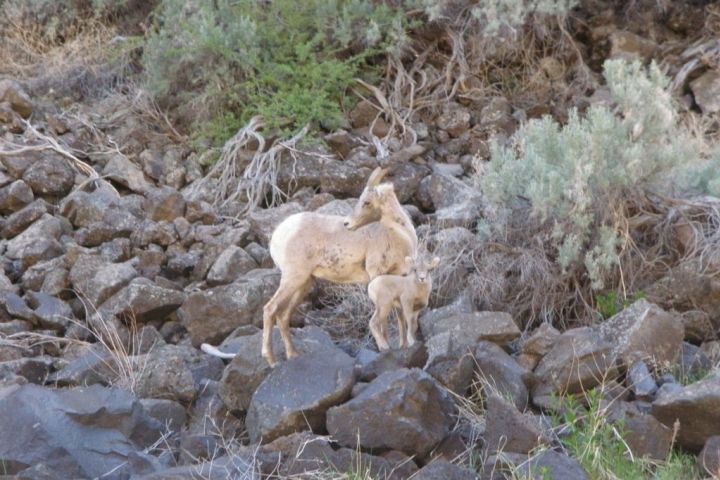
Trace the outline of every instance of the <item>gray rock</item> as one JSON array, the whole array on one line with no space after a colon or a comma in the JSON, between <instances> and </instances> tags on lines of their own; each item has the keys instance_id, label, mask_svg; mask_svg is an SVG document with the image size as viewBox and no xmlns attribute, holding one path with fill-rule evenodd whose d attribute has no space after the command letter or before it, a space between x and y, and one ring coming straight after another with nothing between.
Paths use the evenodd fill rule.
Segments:
<instances>
[{"instance_id":1,"label":"gray rock","mask_svg":"<svg viewBox=\"0 0 720 480\"><path fill-rule=\"evenodd\" d=\"M642 299L641 299L598 326L597 330L613 347L612 352L625 367L629 366L638 360L649 361L654 364L660 365L675 362L679 355L684 336L684 330L681 319Z\"/></svg>"},{"instance_id":2,"label":"gray rock","mask_svg":"<svg viewBox=\"0 0 720 480\"><path fill-rule=\"evenodd\" d=\"M213 265L207 275L207 282L209 286L214 286L231 283L236 280L242 275L254 269L258 268L256 261L243 249L235 245L231 245L224 250L218 257Z\"/></svg>"},{"instance_id":3,"label":"gray rock","mask_svg":"<svg viewBox=\"0 0 720 480\"><path fill-rule=\"evenodd\" d=\"M111 207L117 205L120 199L119 195L115 192L105 187L100 187L89 193L81 190L75 192L63 200L60 206L60 213L68 219L75 228L87 227L94 223L102 221L107 210Z\"/></svg>"},{"instance_id":4,"label":"gray rock","mask_svg":"<svg viewBox=\"0 0 720 480\"><path fill-rule=\"evenodd\" d=\"M418 369L403 369L385 373L377 378L355 398L342 405L329 409L327 415L327 430L340 444L353 448L358 446L369 449L380 448L396 449L409 455L417 454L422 458L439 442L446 436L453 424L457 409L452 399L432 377Z\"/></svg>"},{"instance_id":5,"label":"gray rock","mask_svg":"<svg viewBox=\"0 0 720 480\"><path fill-rule=\"evenodd\" d=\"M386 350L382 352L364 366L361 371L360 376L361 380L368 382L376 378L383 373L402 368L423 368L428 359L428 353L424 344L417 341L414 345L406 348L401 348Z\"/></svg>"},{"instance_id":6,"label":"gray rock","mask_svg":"<svg viewBox=\"0 0 720 480\"><path fill-rule=\"evenodd\" d=\"M467 314L458 314L431 322L427 317L420 318L420 326L423 336L427 339L444 332L450 332L453 340L458 346L474 347L479 340L486 340L501 345L505 345L520 336L520 331L511 316L504 312L476 312Z\"/></svg>"},{"instance_id":7,"label":"gray rock","mask_svg":"<svg viewBox=\"0 0 720 480\"><path fill-rule=\"evenodd\" d=\"M696 378L703 375L711 370L713 366L711 361L705 353L698 347L687 342L683 342L679 361L681 373L687 378Z\"/></svg>"},{"instance_id":8,"label":"gray rock","mask_svg":"<svg viewBox=\"0 0 720 480\"><path fill-rule=\"evenodd\" d=\"M44 214L47 213L47 210L45 202L41 200L37 200L8 216L0 232L0 236L3 238L12 238L18 235L30 225L37 220Z\"/></svg>"},{"instance_id":9,"label":"gray rock","mask_svg":"<svg viewBox=\"0 0 720 480\"><path fill-rule=\"evenodd\" d=\"M48 383L63 387L87 386L96 384L107 386L118 380L118 374L121 370L118 367L115 357L108 352L107 349L100 344L94 344L86 348L85 352L72 359L60 370L51 374L48 378Z\"/></svg>"},{"instance_id":10,"label":"gray rock","mask_svg":"<svg viewBox=\"0 0 720 480\"><path fill-rule=\"evenodd\" d=\"M261 242L263 245L267 245L276 226L280 224L283 220L293 214L303 211L302 207L296 203L286 203L278 207L267 209L259 209L252 212L247 216L250 223L251 230Z\"/></svg>"},{"instance_id":11,"label":"gray rock","mask_svg":"<svg viewBox=\"0 0 720 480\"><path fill-rule=\"evenodd\" d=\"M145 177L140 167L131 162L125 155L117 154L112 156L103 169L103 175L109 179L118 183L137 193L144 193L152 189L152 185Z\"/></svg>"},{"instance_id":12,"label":"gray rock","mask_svg":"<svg viewBox=\"0 0 720 480\"><path fill-rule=\"evenodd\" d=\"M264 304L268 301L275 291L279 282L279 275L277 271L271 270L257 270L231 284L213 288L203 291L191 293L178 312L178 316L190 334L193 345L198 346L202 343L216 343L222 340L238 326L252 324L260 325L262 321L262 311Z\"/></svg>"},{"instance_id":13,"label":"gray rock","mask_svg":"<svg viewBox=\"0 0 720 480\"><path fill-rule=\"evenodd\" d=\"M59 219L48 214L44 214L23 232L8 242L6 254L8 258L20 260L24 270L38 262L51 259L64 254L64 249L58 240L64 231L64 225Z\"/></svg>"},{"instance_id":14,"label":"gray rock","mask_svg":"<svg viewBox=\"0 0 720 480\"><path fill-rule=\"evenodd\" d=\"M550 351L560 335L560 332L549 323L542 323L522 345L522 353L534 355L541 357L545 355Z\"/></svg>"},{"instance_id":15,"label":"gray rock","mask_svg":"<svg viewBox=\"0 0 720 480\"><path fill-rule=\"evenodd\" d=\"M538 420L531 415L522 413L510 402L496 394L492 393L487 397L486 414L485 448L492 454L497 451L517 453L527 453L541 445L550 443Z\"/></svg>"},{"instance_id":16,"label":"gray rock","mask_svg":"<svg viewBox=\"0 0 720 480\"><path fill-rule=\"evenodd\" d=\"M653 377L645 363L641 361L637 361L627 370L627 382L637 399L651 400L658 387L653 378Z\"/></svg>"},{"instance_id":17,"label":"gray rock","mask_svg":"<svg viewBox=\"0 0 720 480\"><path fill-rule=\"evenodd\" d=\"M564 454L549 449L541 452L528 459L528 455L510 454L503 454L503 461L506 463L512 463L516 466L515 475L520 475L524 478L535 480L543 480L547 478L554 480L588 480L589 477L577 460ZM490 458L487 463L494 464Z\"/></svg>"},{"instance_id":18,"label":"gray rock","mask_svg":"<svg viewBox=\"0 0 720 480\"><path fill-rule=\"evenodd\" d=\"M672 447L673 439L673 430L660 422L652 416L638 412L633 414L626 414L623 422L624 433L623 438L635 457L639 458L646 457L656 460L662 460L666 459Z\"/></svg>"},{"instance_id":19,"label":"gray rock","mask_svg":"<svg viewBox=\"0 0 720 480\"><path fill-rule=\"evenodd\" d=\"M540 362L534 372L537 379L537 386L532 390L533 398L554 393L579 393L590 389L600 384L603 379L613 378L616 374L614 353L612 353L613 345L598 336L594 330L588 327L568 330L559 337L550 351Z\"/></svg>"},{"instance_id":20,"label":"gray rock","mask_svg":"<svg viewBox=\"0 0 720 480\"><path fill-rule=\"evenodd\" d=\"M102 304L98 310L98 314L104 318L112 316L131 318L140 323L156 320L162 320L175 311L182 305L186 297L183 292L161 287L146 278L136 278Z\"/></svg>"},{"instance_id":21,"label":"gray rock","mask_svg":"<svg viewBox=\"0 0 720 480\"><path fill-rule=\"evenodd\" d=\"M206 480L248 479L253 480L261 478L255 467L253 451L242 452L235 452L231 455L220 456L211 460L191 465L164 468L154 472L150 472L131 476L129 480L192 480L200 478Z\"/></svg>"},{"instance_id":22,"label":"gray rock","mask_svg":"<svg viewBox=\"0 0 720 480\"><path fill-rule=\"evenodd\" d=\"M219 347L221 351L237 354L226 367L220 382L219 394L226 406L231 410L244 411L248 409L253 393L265 378L272 370L266 360L261 356L262 332L241 336L227 340ZM291 333L295 347L302 355L310 353L327 351L335 348L331 338L321 329L314 326L309 326L301 329L291 329ZM281 359L284 354L284 346L278 329L274 329L272 338L274 351Z\"/></svg>"},{"instance_id":23,"label":"gray rock","mask_svg":"<svg viewBox=\"0 0 720 480\"><path fill-rule=\"evenodd\" d=\"M652 406L652 415L665 425L672 428L676 420L680 422L680 427L677 438L679 445L696 452L702 449L707 439L715 435L720 435L720 375L715 375L685 387L681 390L667 395L658 395Z\"/></svg>"},{"instance_id":24,"label":"gray rock","mask_svg":"<svg viewBox=\"0 0 720 480\"><path fill-rule=\"evenodd\" d=\"M27 299L29 306L33 309L40 326L47 329L62 331L69 325L73 318L72 310L67 303L57 298L41 292L27 292Z\"/></svg>"},{"instance_id":25,"label":"gray rock","mask_svg":"<svg viewBox=\"0 0 720 480\"><path fill-rule=\"evenodd\" d=\"M8 102L13 110L19 114L24 118L29 118L33 111L33 105L29 96L18 82L10 79L5 79L0 81L0 103Z\"/></svg>"},{"instance_id":26,"label":"gray rock","mask_svg":"<svg viewBox=\"0 0 720 480\"><path fill-rule=\"evenodd\" d=\"M436 119L436 126L440 129L446 131L451 137L458 137L470 128L470 120L471 116L469 111L459 105L456 104L451 106Z\"/></svg>"},{"instance_id":27,"label":"gray rock","mask_svg":"<svg viewBox=\"0 0 720 480\"><path fill-rule=\"evenodd\" d=\"M160 436L160 425L145 414L139 402L126 391L95 386L68 390L55 390L29 384L21 386L12 386L0 389L0 431L14 433L0 436L0 456L5 466L4 474L15 474L33 465L44 464L52 471L56 478L97 478L111 471L116 475L130 473L125 465L131 454L151 445ZM74 438L84 441L67 441Z\"/></svg>"},{"instance_id":28,"label":"gray rock","mask_svg":"<svg viewBox=\"0 0 720 480\"><path fill-rule=\"evenodd\" d=\"M146 413L151 417L159 421L167 431L174 432L179 432L184 425L187 417L185 409L181 404L173 400L161 399L141 399L140 402Z\"/></svg>"},{"instance_id":29,"label":"gray rock","mask_svg":"<svg viewBox=\"0 0 720 480\"><path fill-rule=\"evenodd\" d=\"M471 470L457 466L445 460L435 460L421 469L413 476L413 480L474 480L479 478L477 474Z\"/></svg>"},{"instance_id":30,"label":"gray rock","mask_svg":"<svg viewBox=\"0 0 720 480\"><path fill-rule=\"evenodd\" d=\"M278 365L263 381L253 395L247 412L246 423L251 442L259 441L268 442L287 434L308 429L315 431L323 431L325 424L325 415L329 407L339 404L349 398L354 381L354 360L339 349L329 349L306 354Z\"/></svg>"},{"instance_id":31,"label":"gray rock","mask_svg":"<svg viewBox=\"0 0 720 480\"><path fill-rule=\"evenodd\" d=\"M314 435L308 432L300 432L280 438L261 448L263 453L279 455L279 462L267 466L274 468L274 473L282 478L316 478L319 472L352 472L364 474L371 478L391 480L401 480L409 478L418 470L415 464L410 458L402 456L396 460L392 458L375 456L364 453L352 448L337 448L325 437Z\"/></svg>"},{"instance_id":32,"label":"gray rock","mask_svg":"<svg viewBox=\"0 0 720 480\"><path fill-rule=\"evenodd\" d=\"M678 392L682 391L683 387L679 384L674 382L668 382L662 384L658 389L655 394L655 400L657 400L665 397L670 396Z\"/></svg>"},{"instance_id":33,"label":"gray rock","mask_svg":"<svg viewBox=\"0 0 720 480\"><path fill-rule=\"evenodd\" d=\"M101 257L93 255L80 255L74 263L69 273L69 277L74 289L87 299L91 305L97 307L132 281L138 274L131 262L119 263L109 263Z\"/></svg>"},{"instance_id":34,"label":"gray rock","mask_svg":"<svg viewBox=\"0 0 720 480\"><path fill-rule=\"evenodd\" d=\"M68 295L68 291L71 287L69 279L69 273L65 266L65 261L64 256L36 263L24 272L21 281L23 289L27 291L33 290L64 298Z\"/></svg>"},{"instance_id":35,"label":"gray rock","mask_svg":"<svg viewBox=\"0 0 720 480\"><path fill-rule=\"evenodd\" d=\"M235 416L225 405L219 395L219 381L203 379L200 382L197 399L192 403L187 424L187 432L195 434L206 434L208 431L208 424L215 425L214 432L215 433L226 438L231 438L246 434L245 424L243 420Z\"/></svg>"},{"instance_id":36,"label":"gray rock","mask_svg":"<svg viewBox=\"0 0 720 480\"><path fill-rule=\"evenodd\" d=\"M720 111L720 78L720 71L715 69L711 69L690 83L690 87L694 95L695 101L704 114Z\"/></svg>"},{"instance_id":37,"label":"gray rock","mask_svg":"<svg viewBox=\"0 0 720 480\"><path fill-rule=\"evenodd\" d=\"M35 314L20 296L9 291L0 291L0 320L20 319L35 323L36 319Z\"/></svg>"},{"instance_id":38,"label":"gray rock","mask_svg":"<svg viewBox=\"0 0 720 480\"><path fill-rule=\"evenodd\" d=\"M177 218L182 217L185 213L186 203L184 197L175 189L168 187L163 187L150 190L146 195L144 206L148 216L152 220L156 222L164 221L171 222Z\"/></svg>"},{"instance_id":39,"label":"gray rock","mask_svg":"<svg viewBox=\"0 0 720 480\"><path fill-rule=\"evenodd\" d=\"M525 383L526 379L530 374L528 370L522 367L508 354L502 348L491 342L481 341L476 347L474 356L477 367L479 379L490 388L506 398L510 398L518 410L524 411L528 402L528 390Z\"/></svg>"},{"instance_id":40,"label":"gray rock","mask_svg":"<svg viewBox=\"0 0 720 480\"><path fill-rule=\"evenodd\" d=\"M0 362L0 379L6 379L13 376L19 376L24 377L28 381L35 384L43 384L48 376L53 366L53 359L46 357L36 357L32 358L21 358L4 362Z\"/></svg>"},{"instance_id":41,"label":"gray rock","mask_svg":"<svg viewBox=\"0 0 720 480\"><path fill-rule=\"evenodd\" d=\"M174 226L171 222L163 221L155 222L145 219L140 222L130 236L131 244L135 247L146 247L151 244L155 244L164 247L174 244L178 241L178 236Z\"/></svg>"},{"instance_id":42,"label":"gray rock","mask_svg":"<svg viewBox=\"0 0 720 480\"><path fill-rule=\"evenodd\" d=\"M223 364L220 359L206 355L199 351L190 347L177 345L161 345L151 349L149 353L135 359L138 372L135 390L142 397L174 400L183 403L189 403L196 397L201 379L219 379L222 373Z\"/></svg>"},{"instance_id":43,"label":"gray rock","mask_svg":"<svg viewBox=\"0 0 720 480\"><path fill-rule=\"evenodd\" d=\"M32 202L34 198L32 189L22 180L16 180L16 181L4 187L0 188L0 214L7 215L17 211L21 209Z\"/></svg>"},{"instance_id":44,"label":"gray rock","mask_svg":"<svg viewBox=\"0 0 720 480\"><path fill-rule=\"evenodd\" d=\"M709 476L717 476L720 472L720 436L711 436L706 442L702 450L698 456L698 464Z\"/></svg>"},{"instance_id":45,"label":"gray rock","mask_svg":"<svg viewBox=\"0 0 720 480\"><path fill-rule=\"evenodd\" d=\"M459 395L465 395L472 382L475 364L472 353L473 345L468 345L465 341L460 341L449 331L431 337L427 343L428 359L423 369L439 382L453 392Z\"/></svg>"},{"instance_id":46,"label":"gray rock","mask_svg":"<svg viewBox=\"0 0 720 480\"><path fill-rule=\"evenodd\" d=\"M70 192L74 184L75 176L75 172L66 159L58 154L50 154L46 153L40 161L36 161L25 170L22 178L32 189L35 195L39 196L62 197Z\"/></svg>"}]
</instances>

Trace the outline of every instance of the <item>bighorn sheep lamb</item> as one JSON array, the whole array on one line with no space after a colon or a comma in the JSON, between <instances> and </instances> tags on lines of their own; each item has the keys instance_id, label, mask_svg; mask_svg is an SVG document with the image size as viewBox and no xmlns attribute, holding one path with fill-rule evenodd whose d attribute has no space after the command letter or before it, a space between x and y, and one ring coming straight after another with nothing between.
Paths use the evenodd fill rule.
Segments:
<instances>
[{"instance_id":1,"label":"bighorn sheep lamb","mask_svg":"<svg viewBox=\"0 0 720 480\"><path fill-rule=\"evenodd\" d=\"M282 274L278 289L264 307L262 356L273 366L277 363L272 350L271 334L277 320L288 358L292 358L298 355L291 338L289 325L291 314L308 293L315 278L338 283L367 283L381 274L403 274L407 272L405 257L416 255L418 240L411 219L401 206L390 183L379 184L387 171L379 167L372 172L355 208L349 217L303 212L289 216L276 227L272 235L269 247L271 256ZM215 347L203 345L202 350L215 356L220 353ZM231 355L224 354L225 359Z\"/></svg>"},{"instance_id":2,"label":"bighorn sheep lamb","mask_svg":"<svg viewBox=\"0 0 720 480\"><path fill-rule=\"evenodd\" d=\"M435 257L428 263L406 256L406 262L411 266L409 274L405 276L397 275L381 275L372 280L368 286L368 294L375 307L370 323L370 330L376 341L378 347L381 351L389 349L387 333L387 318L393 308L401 308L401 313L398 317L398 328L400 348L415 344L415 336L418 326L418 318L420 311L427 306L432 287L432 281L429 272L438 266L440 259Z\"/></svg>"}]
</instances>

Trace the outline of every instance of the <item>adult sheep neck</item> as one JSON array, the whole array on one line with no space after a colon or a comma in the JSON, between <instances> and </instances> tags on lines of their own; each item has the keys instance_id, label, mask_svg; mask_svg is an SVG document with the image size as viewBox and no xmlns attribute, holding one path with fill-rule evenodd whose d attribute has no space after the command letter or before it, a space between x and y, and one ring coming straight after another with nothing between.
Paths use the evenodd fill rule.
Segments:
<instances>
[{"instance_id":1,"label":"adult sheep neck","mask_svg":"<svg viewBox=\"0 0 720 480\"><path fill-rule=\"evenodd\" d=\"M280 284L276 292L264 307L262 356L272 365L276 364L271 339L273 327L277 322L289 359L298 355L291 338L289 324L292 313L309 291L315 278L323 279L336 283L351 283L366 284L379 275L408 273L405 258L416 254L418 240L412 221L397 200L392 184L379 184L386 172L378 167L371 175L354 211L348 218L307 212L292 215L279 224L273 233L270 243L270 253L281 274Z\"/></svg>"}]
</instances>

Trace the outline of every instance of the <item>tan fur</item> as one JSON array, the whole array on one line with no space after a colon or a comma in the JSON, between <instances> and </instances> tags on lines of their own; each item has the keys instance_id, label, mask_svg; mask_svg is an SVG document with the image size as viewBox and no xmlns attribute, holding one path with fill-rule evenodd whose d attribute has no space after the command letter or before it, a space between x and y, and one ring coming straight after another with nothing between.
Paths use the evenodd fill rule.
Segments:
<instances>
[{"instance_id":1,"label":"tan fur","mask_svg":"<svg viewBox=\"0 0 720 480\"><path fill-rule=\"evenodd\" d=\"M351 216L347 218L310 212L298 213L287 218L276 227L270 242L270 253L275 263L281 271L281 280L278 289L264 307L262 356L272 365L277 364L272 350L271 333L277 321L285 346L288 359L299 355L292 343L289 328L290 316L309 291L315 278L341 283L366 283L382 274L404 274L407 270L405 256L414 255L417 248L417 238L413 224L398 202L391 184L378 185L385 172L378 168L372 174Z\"/></svg>"},{"instance_id":2,"label":"tan fur","mask_svg":"<svg viewBox=\"0 0 720 480\"><path fill-rule=\"evenodd\" d=\"M439 263L439 258L435 257L429 265L417 264L410 258L405 259L412 267L410 272L407 276L395 275L381 275L372 280L368 286L368 294L375 307L370 323L370 329L380 350L390 349L387 334L387 318L393 308L400 308L400 314L398 318L399 346L402 348L415 343L415 335L417 331L419 313L427 306L432 288L432 281L428 272L436 267Z\"/></svg>"}]
</instances>

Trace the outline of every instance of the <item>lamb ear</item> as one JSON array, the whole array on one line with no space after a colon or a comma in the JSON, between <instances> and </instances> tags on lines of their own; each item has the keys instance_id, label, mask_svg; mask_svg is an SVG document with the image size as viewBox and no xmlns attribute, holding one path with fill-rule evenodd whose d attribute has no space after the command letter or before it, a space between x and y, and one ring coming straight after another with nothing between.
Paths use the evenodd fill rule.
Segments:
<instances>
[{"instance_id":1,"label":"lamb ear","mask_svg":"<svg viewBox=\"0 0 720 480\"><path fill-rule=\"evenodd\" d=\"M440 258L438 257L434 257L431 262L430 267L430 269L434 269L435 268L439 265L440 261Z\"/></svg>"},{"instance_id":2,"label":"lamb ear","mask_svg":"<svg viewBox=\"0 0 720 480\"><path fill-rule=\"evenodd\" d=\"M412 257L408 256L407 255L404 259L404 260L408 265L412 265L413 261Z\"/></svg>"},{"instance_id":3,"label":"lamb ear","mask_svg":"<svg viewBox=\"0 0 720 480\"><path fill-rule=\"evenodd\" d=\"M367 188L371 188L375 187L380 184L381 181L387 173L387 169L381 167L377 167L371 174L367 182Z\"/></svg>"}]
</instances>

